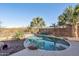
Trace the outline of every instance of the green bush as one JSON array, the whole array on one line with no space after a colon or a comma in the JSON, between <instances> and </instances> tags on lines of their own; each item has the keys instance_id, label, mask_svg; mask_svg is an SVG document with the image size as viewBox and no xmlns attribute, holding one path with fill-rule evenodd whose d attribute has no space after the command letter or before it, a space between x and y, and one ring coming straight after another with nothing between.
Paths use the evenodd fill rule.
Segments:
<instances>
[{"instance_id":1,"label":"green bush","mask_svg":"<svg viewBox=\"0 0 79 59\"><path fill-rule=\"evenodd\" d=\"M20 31L18 31L16 32L14 37L17 39L19 39L23 38L24 34L24 32Z\"/></svg>"}]
</instances>

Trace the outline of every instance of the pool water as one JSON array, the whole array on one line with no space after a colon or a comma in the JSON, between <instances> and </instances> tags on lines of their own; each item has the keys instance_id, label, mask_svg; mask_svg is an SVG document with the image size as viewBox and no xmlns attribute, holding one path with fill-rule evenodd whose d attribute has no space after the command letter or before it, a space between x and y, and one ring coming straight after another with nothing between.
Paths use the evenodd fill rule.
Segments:
<instances>
[{"instance_id":1,"label":"pool water","mask_svg":"<svg viewBox=\"0 0 79 59\"><path fill-rule=\"evenodd\" d=\"M32 36L28 38L29 39L24 42L24 46L26 47L31 44L34 44L37 48L45 50L51 50L49 51L56 50L63 50L69 47L70 45L68 42L62 39L55 38L51 37L41 36Z\"/></svg>"}]
</instances>

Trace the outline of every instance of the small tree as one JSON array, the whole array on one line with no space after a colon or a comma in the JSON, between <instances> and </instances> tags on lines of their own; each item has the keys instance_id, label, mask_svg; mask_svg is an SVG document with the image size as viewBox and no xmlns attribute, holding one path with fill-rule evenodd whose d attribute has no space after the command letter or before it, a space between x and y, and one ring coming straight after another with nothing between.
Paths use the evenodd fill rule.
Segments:
<instances>
[{"instance_id":1,"label":"small tree","mask_svg":"<svg viewBox=\"0 0 79 59\"><path fill-rule=\"evenodd\" d=\"M20 39L24 36L24 32L20 31L18 31L16 32L14 37L16 38L14 39Z\"/></svg>"}]
</instances>

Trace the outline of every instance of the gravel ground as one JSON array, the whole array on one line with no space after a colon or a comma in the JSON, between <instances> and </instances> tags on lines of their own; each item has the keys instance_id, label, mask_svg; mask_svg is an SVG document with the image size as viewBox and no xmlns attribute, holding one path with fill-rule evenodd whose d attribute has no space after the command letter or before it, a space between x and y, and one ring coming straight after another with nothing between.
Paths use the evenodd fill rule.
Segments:
<instances>
[{"instance_id":1,"label":"gravel ground","mask_svg":"<svg viewBox=\"0 0 79 59\"><path fill-rule=\"evenodd\" d=\"M24 48L23 44L24 40L11 40L7 41L0 41L3 42L8 45L9 48L6 50L0 50L0 56L7 56L14 53L19 51L23 49L24 49Z\"/></svg>"}]
</instances>

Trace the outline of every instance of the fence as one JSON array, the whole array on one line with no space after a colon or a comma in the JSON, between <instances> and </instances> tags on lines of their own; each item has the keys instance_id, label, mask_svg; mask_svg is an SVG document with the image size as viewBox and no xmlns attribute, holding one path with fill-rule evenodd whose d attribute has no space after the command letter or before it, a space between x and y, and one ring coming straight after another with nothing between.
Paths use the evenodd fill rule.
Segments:
<instances>
[{"instance_id":1,"label":"fence","mask_svg":"<svg viewBox=\"0 0 79 59\"><path fill-rule=\"evenodd\" d=\"M72 31L72 27L70 26L69 26L65 28L43 28L39 29L39 32L45 32L49 34L50 36L51 34L57 36L61 37L59 36L66 37L73 37ZM78 27L78 38L79 36L79 25Z\"/></svg>"}]
</instances>

